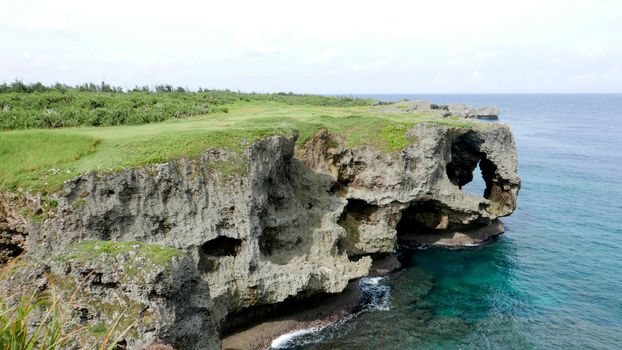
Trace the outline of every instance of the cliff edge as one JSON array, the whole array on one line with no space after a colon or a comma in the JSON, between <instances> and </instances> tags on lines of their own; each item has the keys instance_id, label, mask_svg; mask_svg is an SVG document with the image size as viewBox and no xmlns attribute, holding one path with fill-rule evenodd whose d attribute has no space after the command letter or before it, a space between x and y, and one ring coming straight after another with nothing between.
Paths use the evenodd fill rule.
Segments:
<instances>
[{"instance_id":1,"label":"cliff edge","mask_svg":"<svg viewBox=\"0 0 622 350\"><path fill-rule=\"evenodd\" d=\"M24 268L8 268L0 282L3 293L15 293L18 286L29 285L41 291L57 288L68 293L78 284L80 292L72 309L76 324L91 330L102 324L111 325L120 315L132 329L118 341L129 349L142 349L157 341L182 349L219 349L221 336L250 320L260 318L264 306L280 304L313 296L343 292L349 282L368 274L373 262L395 252L399 245L414 247L432 245L455 247L481 244L504 231L499 218L513 213L520 185L514 140L507 125L486 123L476 129L422 123L405 131L409 145L396 152L388 153L370 146L347 147L342 136L324 128L297 147L297 135L267 137L248 146L243 154L243 170L229 173L212 164L225 164L238 156L226 150L210 149L198 159L183 159L108 174L92 172L65 182L63 189L50 197L53 205L39 204L46 215L42 220L28 220L0 205L0 238L28 252L10 266L28 266ZM481 173L486 189L481 195L467 194L461 188ZM98 332L92 332L81 341L87 344L96 343ZM7 260L16 254L5 253L2 258Z\"/></svg>"}]
</instances>

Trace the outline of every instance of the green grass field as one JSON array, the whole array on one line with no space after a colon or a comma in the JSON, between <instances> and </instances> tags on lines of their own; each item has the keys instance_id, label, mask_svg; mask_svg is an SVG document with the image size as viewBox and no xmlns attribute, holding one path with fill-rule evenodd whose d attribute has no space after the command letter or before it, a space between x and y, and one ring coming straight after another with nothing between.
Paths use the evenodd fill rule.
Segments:
<instances>
[{"instance_id":1,"label":"green grass field","mask_svg":"<svg viewBox=\"0 0 622 350\"><path fill-rule=\"evenodd\" d=\"M404 133L409 127L418 123L446 124L461 127L479 127L480 123L452 117L444 118L432 112L425 114L403 113L386 113L366 100L348 100L341 104L337 98L329 98L332 103L322 103L323 97L312 98L306 97L283 101L283 94L277 99L231 99L219 105L219 110L183 118L169 118L160 122L137 125L53 128L4 131L0 132L0 189L51 192L59 189L64 181L89 171L110 172L184 157L195 158L209 148L223 148L239 153L252 142L269 135L290 135L295 130L299 132L299 143L303 142L322 128L344 135L348 146L354 147L365 144L372 145L388 153L402 148L410 142ZM20 98L28 98L25 93Z\"/></svg>"},{"instance_id":2,"label":"green grass field","mask_svg":"<svg viewBox=\"0 0 622 350\"><path fill-rule=\"evenodd\" d=\"M371 100L342 97L332 97L313 95L300 95L288 93L263 94L253 93L241 93L224 90L209 90L196 92L177 91L169 86L170 92L162 92L138 90L125 92L114 90L102 83L102 86L78 87L40 88L41 91L27 89L34 87L22 85L19 81L10 85L0 84L0 130L89 126L135 125L158 122L174 118L186 118L216 112L228 112L227 105L238 102L277 102L289 105L338 106L371 106Z\"/></svg>"}]
</instances>

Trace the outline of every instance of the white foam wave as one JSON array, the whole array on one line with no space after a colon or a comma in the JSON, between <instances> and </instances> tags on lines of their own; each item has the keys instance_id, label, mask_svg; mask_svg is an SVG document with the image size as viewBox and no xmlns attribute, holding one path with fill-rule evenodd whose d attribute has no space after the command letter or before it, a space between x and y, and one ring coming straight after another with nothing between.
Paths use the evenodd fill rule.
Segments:
<instances>
[{"instance_id":1,"label":"white foam wave","mask_svg":"<svg viewBox=\"0 0 622 350\"><path fill-rule=\"evenodd\" d=\"M326 327L313 327L306 329L296 330L282 335L272 341L271 346L272 349L285 349L289 348L293 345L301 345L299 338L306 336L311 335L320 331Z\"/></svg>"},{"instance_id":2,"label":"white foam wave","mask_svg":"<svg viewBox=\"0 0 622 350\"><path fill-rule=\"evenodd\" d=\"M345 324L363 312L376 310L381 311L387 311L391 309L390 298L390 286L380 283L386 278L382 277L365 277L358 282L361 289L362 298L360 308L356 312L328 325L321 326L298 330L293 331L282 335L272 341L271 345L271 349L293 349L307 344L319 342L326 337L330 338L332 333L341 328Z\"/></svg>"},{"instance_id":3,"label":"white foam wave","mask_svg":"<svg viewBox=\"0 0 622 350\"><path fill-rule=\"evenodd\" d=\"M371 277L367 278L364 278L360 281L364 284L373 285L377 285L385 278L381 277Z\"/></svg>"},{"instance_id":4,"label":"white foam wave","mask_svg":"<svg viewBox=\"0 0 622 350\"><path fill-rule=\"evenodd\" d=\"M361 311L372 310L388 311L391 307L390 300L390 286L381 284L381 282L385 277L372 277L370 278L363 278L360 282L363 298L363 303Z\"/></svg>"}]
</instances>

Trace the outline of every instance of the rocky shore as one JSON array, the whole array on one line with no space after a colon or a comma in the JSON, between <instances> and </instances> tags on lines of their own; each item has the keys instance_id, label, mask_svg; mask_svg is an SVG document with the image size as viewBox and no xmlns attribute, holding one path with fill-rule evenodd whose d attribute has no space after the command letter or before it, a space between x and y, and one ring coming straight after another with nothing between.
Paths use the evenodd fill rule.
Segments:
<instances>
[{"instance_id":1,"label":"rocky shore","mask_svg":"<svg viewBox=\"0 0 622 350\"><path fill-rule=\"evenodd\" d=\"M388 154L367 146L348 148L340 136L324 129L300 146L296 146L297 135L267 137L245 149L246 171L224 175L210 164L227 161L233 156L225 150L207 150L200 159L182 159L109 174L89 173L66 182L62 191L49 196L44 200L5 193L0 196L0 263L7 263L0 280L1 293L16 294L24 285L44 292L54 289L69 295L79 286L70 308L76 323L90 330L112 323L122 315L121 326L132 328L118 343L129 349L143 349L154 343L166 343L177 349L260 349L280 333L340 318L354 306L356 280L370 274L384 274L397 267L393 254L398 245L455 247L482 244L504 231L498 218L513 213L520 185L513 137L507 125L486 123L479 129L426 124L417 125L406 132L411 143L400 151ZM475 176L482 176L487 188L479 197L461 190ZM497 112L447 106L448 113L467 111L466 117L486 117ZM284 318L283 311L312 303L318 308L302 308L295 318ZM75 344L76 348L97 342L98 333L94 331Z\"/></svg>"}]
</instances>

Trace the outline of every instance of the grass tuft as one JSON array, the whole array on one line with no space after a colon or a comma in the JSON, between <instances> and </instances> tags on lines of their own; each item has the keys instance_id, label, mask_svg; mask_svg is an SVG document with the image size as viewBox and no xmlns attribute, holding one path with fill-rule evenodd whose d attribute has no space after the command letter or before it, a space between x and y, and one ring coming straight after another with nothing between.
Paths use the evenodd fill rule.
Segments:
<instances>
[{"instance_id":1,"label":"grass tuft","mask_svg":"<svg viewBox=\"0 0 622 350\"><path fill-rule=\"evenodd\" d=\"M0 350L53 350L76 346L75 342L86 329L72 320L71 310L74 306L74 298L78 290L79 286L74 289L69 299L65 299L64 295L57 293L54 286L49 292L44 293L35 291L30 293L23 292L19 297L0 295ZM118 321L110 327L103 325L98 327L98 331L105 336L98 337L104 339L99 342L99 350L112 350L116 348L116 341L112 339L112 335L118 335L115 339L119 340L127 333L128 329L124 330L120 335L116 332Z\"/></svg>"},{"instance_id":2,"label":"grass tuft","mask_svg":"<svg viewBox=\"0 0 622 350\"><path fill-rule=\"evenodd\" d=\"M171 262L174 257L179 257L185 255L183 251L173 248L167 247L157 244L129 241L120 242L96 240L87 240L73 245L72 253L57 256L57 260L64 261L77 260L87 262L96 259L103 254L115 257L121 254L132 253L136 254L136 258L145 258L150 262L158 266L163 266Z\"/></svg>"}]
</instances>

